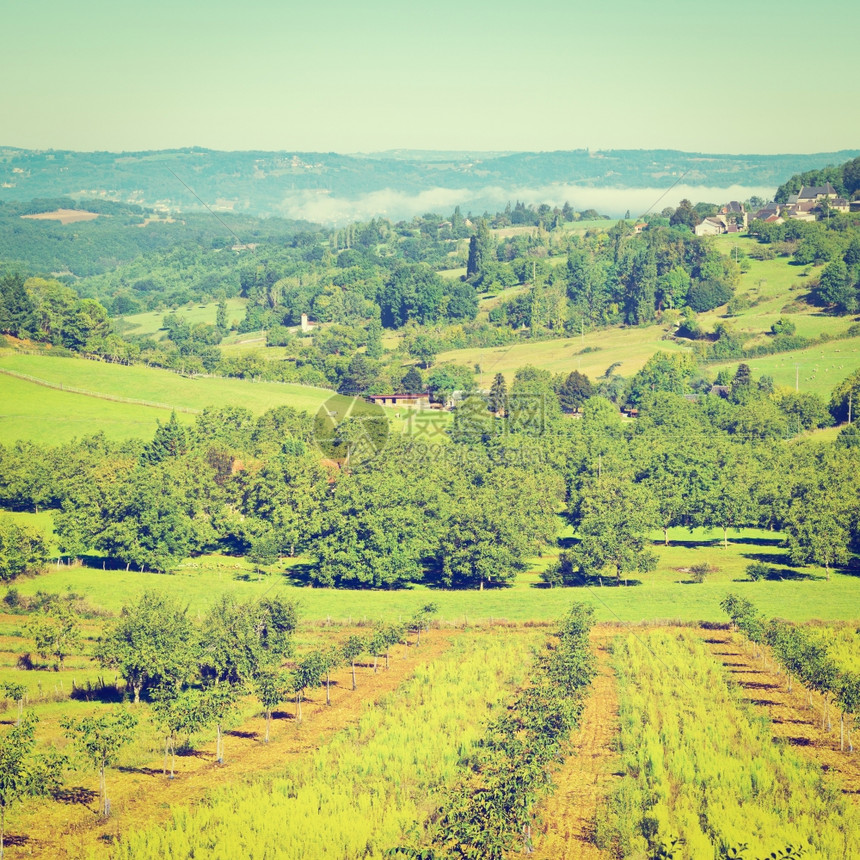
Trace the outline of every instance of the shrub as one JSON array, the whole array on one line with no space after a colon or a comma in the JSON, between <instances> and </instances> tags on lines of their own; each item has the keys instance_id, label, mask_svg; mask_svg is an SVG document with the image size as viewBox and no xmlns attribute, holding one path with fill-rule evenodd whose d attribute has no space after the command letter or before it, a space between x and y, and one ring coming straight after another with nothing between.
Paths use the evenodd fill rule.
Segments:
<instances>
[{"instance_id":1,"label":"shrub","mask_svg":"<svg viewBox=\"0 0 860 860\"><path fill-rule=\"evenodd\" d=\"M693 582L700 584L704 582L707 576L717 571L719 569L706 562L701 562L694 565L690 568L690 571Z\"/></svg>"},{"instance_id":2,"label":"shrub","mask_svg":"<svg viewBox=\"0 0 860 860\"><path fill-rule=\"evenodd\" d=\"M760 561L756 561L747 566L745 571L750 581L758 581L768 578L771 570L770 566Z\"/></svg>"},{"instance_id":3,"label":"shrub","mask_svg":"<svg viewBox=\"0 0 860 860\"><path fill-rule=\"evenodd\" d=\"M780 317L771 327L771 332L775 335L794 335L796 332L796 326L793 321L784 317Z\"/></svg>"}]
</instances>

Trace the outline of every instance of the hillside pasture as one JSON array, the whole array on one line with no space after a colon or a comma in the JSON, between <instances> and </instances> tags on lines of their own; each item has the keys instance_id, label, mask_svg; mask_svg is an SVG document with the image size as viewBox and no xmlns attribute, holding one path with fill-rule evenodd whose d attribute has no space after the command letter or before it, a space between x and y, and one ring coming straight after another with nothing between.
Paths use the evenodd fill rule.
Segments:
<instances>
[{"instance_id":1,"label":"hillside pasture","mask_svg":"<svg viewBox=\"0 0 860 860\"><path fill-rule=\"evenodd\" d=\"M611 364L621 363L615 371L625 376L632 376L657 351L688 352L692 347L664 338L668 333L663 326L651 326L644 328L615 327L584 333L584 337L574 337L540 341L525 340L500 347L480 347L446 351L437 356L438 363L451 362L468 365L480 364L487 388L494 373L502 373L510 384L516 369L529 364L549 370L554 373L569 373L574 370L579 370L593 379L603 374Z\"/></svg>"},{"instance_id":2,"label":"hillside pasture","mask_svg":"<svg viewBox=\"0 0 860 860\"><path fill-rule=\"evenodd\" d=\"M129 438L151 438L160 420L164 424L170 417L170 408L157 408L106 400L59 390L0 373L0 442L9 443L18 440L27 440L43 444L57 444L101 432L113 440ZM182 422L191 421L193 416L180 413L177 418Z\"/></svg>"},{"instance_id":3,"label":"hillside pasture","mask_svg":"<svg viewBox=\"0 0 860 860\"><path fill-rule=\"evenodd\" d=\"M799 391L819 394L826 402L836 386L860 367L860 337L826 343L800 350L742 360L751 367L755 379L763 375L770 375L776 384L794 390L796 382ZM722 367L735 368L742 359L734 359L724 362L709 364L708 368L714 372Z\"/></svg>"},{"instance_id":4,"label":"hillside pasture","mask_svg":"<svg viewBox=\"0 0 860 860\"><path fill-rule=\"evenodd\" d=\"M122 318L124 333L135 336L144 336L157 337L162 330L163 317L173 312L191 325L202 323L215 326L218 302L212 302L201 305L191 303L172 310L151 311L127 316ZM228 324L233 324L241 320L244 316L247 300L243 298L232 298L226 300Z\"/></svg>"},{"instance_id":5,"label":"hillside pasture","mask_svg":"<svg viewBox=\"0 0 860 860\"><path fill-rule=\"evenodd\" d=\"M256 414L281 405L288 405L300 410L313 412L332 394L331 390L293 384L224 378L185 377L167 370L139 365L128 366L80 359L6 353L0 356L0 368L31 376L50 384L59 385L91 392L93 396L71 395L95 402L100 395L158 404L168 409L201 411L207 407L232 405L241 406ZM50 390L29 382L33 390L21 405L22 409L31 409L42 415L46 412L42 402ZM0 374L0 391L5 393L10 377ZM62 428L64 414L58 411L54 416L55 423ZM87 432L97 432L98 426L95 420Z\"/></svg>"}]
</instances>

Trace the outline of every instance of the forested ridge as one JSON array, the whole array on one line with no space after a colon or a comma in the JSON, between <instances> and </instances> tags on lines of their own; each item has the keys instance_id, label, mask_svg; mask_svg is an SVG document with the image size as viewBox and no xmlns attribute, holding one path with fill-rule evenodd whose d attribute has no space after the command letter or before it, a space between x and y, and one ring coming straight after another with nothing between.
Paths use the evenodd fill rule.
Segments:
<instances>
[{"instance_id":1,"label":"forested ridge","mask_svg":"<svg viewBox=\"0 0 860 860\"><path fill-rule=\"evenodd\" d=\"M726 187L731 185L776 186L786 175L828 164L838 164L857 155L856 151L811 154L745 155L682 152L675 150L589 150L501 153L466 152L454 153L374 153L367 156L308 152L221 152L199 148L121 153L23 150L9 147L0 149L0 180L5 200L19 200L61 195L88 196L151 205L168 203L173 210L203 209L200 198L213 205L220 199L240 213L290 216L291 210L307 201L306 193L323 193L348 201L376 191L393 189L408 195L439 187L469 193L479 209L492 204L483 189L495 189L540 188L566 183L583 187L664 188L668 177L682 177L691 185Z\"/></svg>"}]
</instances>

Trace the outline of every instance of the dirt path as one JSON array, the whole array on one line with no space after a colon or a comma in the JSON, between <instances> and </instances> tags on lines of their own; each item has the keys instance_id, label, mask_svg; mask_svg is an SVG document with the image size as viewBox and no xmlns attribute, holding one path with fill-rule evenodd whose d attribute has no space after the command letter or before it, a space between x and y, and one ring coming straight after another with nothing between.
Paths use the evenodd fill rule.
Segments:
<instances>
[{"instance_id":1,"label":"dirt path","mask_svg":"<svg viewBox=\"0 0 860 860\"><path fill-rule=\"evenodd\" d=\"M591 639L596 651L598 672L584 710L579 728L572 739L573 753L555 775L556 790L540 807L539 814L543 822L540 833L535 833L536 850L532 856L544 860L602 860L610 855L594 846L591 839L594 818L600 804L607 798L619 776L613 771L618 759L611 743L618 733L618 704L615 675L610 665L609 642L620 630L610 626L598 626L593 629Z\"/></svg>"},{"instance_id":2,"label":"dirt path","mask_svg":"<svg viewBox=\"0 0 860 860\"><path fill-rule=\"evenodd\" d=\"M264 744L265 722L261 716L224 735L224 765L215 764L214 742L199 747L190 755L177 757L175 780L166 779L162 773L162 758L141 767L108 771L108 791L113 815L106 821L98 815L98 775L82 771L79 786L68 785L61 800L38 801L14 812L7 821L7 858L30 857L54 860L78 860L91 855L108 857L109 845L124 832L168 819L176 807L189 807L200 801L210 790L281 769L293 759L313 752L344 726L356 723L368 702L376 702L410 677L419 665L436 659L450 644L452 631L431 631L423 636L421 648L398 646L392 650L389 670L384 670L384 660L375 674L371 664L358 666L356 692L351 691L351 674L348 667L332 675L331 707L326 706L325 689L315 690L302 706L303 723L296 724L291 705L275 712L269 745Z\"/></svg>"},{"instance_id":3,"label":"dirt path","mask_svg":"<svg viewBox=\"0 0 860 860\"><path fill-rule=\"evenodd\" d=\"M793 690L789 694L786 676L777 674L771 660L765 665L760 658L755 658L739 636L728 631L702 631L703 638L714 657L722 663L743 692L744 698L771 719L774 735L783 739L796 750L817 763L836 780L843 793L851 797L855 804L860 803L860 736L855 732L855 753L848 752L847 738L844 752L840 751L839 716L837 709L831 706L832 731L822 731L822 699L813 693L813 708L809 708L806 690L795 680Z\"/></svg>"}]
</instances>

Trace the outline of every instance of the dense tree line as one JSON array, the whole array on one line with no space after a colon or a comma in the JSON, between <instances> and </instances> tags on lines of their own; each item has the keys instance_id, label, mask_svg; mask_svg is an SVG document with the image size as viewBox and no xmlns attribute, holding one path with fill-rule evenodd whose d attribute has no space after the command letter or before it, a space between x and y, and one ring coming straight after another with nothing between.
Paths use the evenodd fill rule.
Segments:
<instances>
[{"instance_id":1,"label":"dense tree line","mask_svg":"<svg viewBox=\"0 0 860 860\"><path fill-rule=\"evenodd\" d=\"M659 355L630 381L621 381L620 400L638 404L638 421L623 421L616 405L602 395L613 383L572 374L560 379L534 368L522 368L509 387L497 378L490 396L471 394L456 408L449 443L426 446L395 436L376 457L361 459L364 424L341 427L343 468L322 465L312 418L284 407L255 418L242 408L208 409L188 428L171 418L148 443L112 443L99 437L50 449L26 443L0 448L0 505L19 509L52 508L62 551L75 557L91 552L115 565L167 571L189 555L215 550L248 556L261 570L297 553L308 557L307 581L326 586L393 588L418 580L454 588L502 585L555 538L558 513L564 512L580 538L544 576L550 584L636 580L655 564L646 539L651 530L698 526L728 531L755 526L783 531L793 561L831 569L845 563L858 540L858 443L853 424L843 429L834 446L787 438L832 419L824 403L813 396L776 391L766 378L754 380L744 364L719 394L687 394L696 380L684 356ZM860 391L856 373L837 390L831 406L837 416ZM577 408L578 421L564 413Z\"/></svg>"},{"instance_id":2,"label":"dense tree line","mask_svg":"<svg viewBox=\"0 0 860 860\"><path fill-rule=\"evenodd\" d=\"M837 166L829 166L795 174L778 188L774 198L777 203L785 203L790 195L799 192L801 186L820 186L831 183L838 193L844 197L851 197L856 191L860 190L860 156Z\"/></svg>"},{"instance_id":3,"label":"dense tree line","mask_svg":"<svg viewBox=\"0 0 860 860\"><path fill-rule=\"evenodd\" d=\"M531 289L492 311L491 319L514 327L563 332L578 332L582 326L593 327L617 323L644 324L654 321L659 310L688 307L697 312L709 310L730 300L739 274L735 264L718 253L709 243L692 235L686 225L667 227L651 224L638 235L627 222L620 221L609 230L571 237L568 242L566 267L551 267L538 257L520 273ZM489 269L503 285L518 281L515 262L510 265L512 276L506 276L504 269Z\"/></svg>"}]
</instances>

